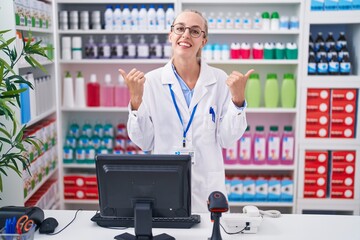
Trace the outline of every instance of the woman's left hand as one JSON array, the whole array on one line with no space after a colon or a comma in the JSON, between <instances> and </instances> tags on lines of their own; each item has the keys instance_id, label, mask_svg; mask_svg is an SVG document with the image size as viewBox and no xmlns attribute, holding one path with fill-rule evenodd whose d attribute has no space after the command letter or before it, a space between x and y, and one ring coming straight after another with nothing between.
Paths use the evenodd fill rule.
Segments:
<instances>
[{"instance_id":1,"label":"woman's left hand","mask_svg":"<svg viewBox=\"0 0 360 240\"><path fill-rule=\"evenodd\" d=\"M245 99L245 91L246 83L250 75L251 74L256 70L252 69L245 74L245 75L237 71L234 71L229 75L227 81L226 79L226 84L228 85L230 92L232 96L232 100L235 105L239 107L243 106Z\"/></svg>"}]
</instances>

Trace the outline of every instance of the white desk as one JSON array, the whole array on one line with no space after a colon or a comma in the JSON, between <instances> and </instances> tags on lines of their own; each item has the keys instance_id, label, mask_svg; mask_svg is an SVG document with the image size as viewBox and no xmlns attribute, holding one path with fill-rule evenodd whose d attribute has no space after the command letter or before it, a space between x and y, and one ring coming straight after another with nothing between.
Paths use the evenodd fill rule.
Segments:
<instances>
[{"instance_id":1,"label":"white desk","mask_svg":"<svg viewBox=\"0 0 360 240\"><path fill-rule=\"evenodd\" d=\"M279 218L273 218L265 217L257 233L255 234L241 234L229 236L222 231L222 239L227 240L237 239L244 240L253 239L260 240L262 239L271 240L355 240L360 239L360 216L344 216L322 215L283 215ZM35 235L35 240L39 239L54 240L70 240L74 239L85 240L113 239L117 235L127 231L132 234L134 233L133 228L125 230L106 229L98 226L90 220L96 211L80 211L77 216L76 220L60 234L52 236L46 235L42 235L37 231ZM156 235L162 233L166 233L173 236L178 240L205 240L212 235L212 224L209 219L209 214L204 214L201 219L201 223L190 229L153 229L153 234ZM55 231L59 231L73 219L75 211L65 210L45 210L45 217L53 217L57 219L59 224Z\"/></svg>"}]
</instances>

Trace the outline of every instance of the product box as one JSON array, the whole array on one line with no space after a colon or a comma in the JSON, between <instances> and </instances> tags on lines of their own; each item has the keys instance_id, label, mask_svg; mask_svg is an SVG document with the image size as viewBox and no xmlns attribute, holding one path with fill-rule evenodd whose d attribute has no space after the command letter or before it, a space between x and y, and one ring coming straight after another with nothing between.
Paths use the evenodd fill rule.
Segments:
<instances>
[{"instance_id":1,"label":"product box","mask_svg":"<svg viewBox=\"0 0 360 240\"><path fill-rule=\"evenodd\" d=\"M332 151L331 154L331 158L333 163L350 163L355 164L356 154L356 152L354 151L347 151L343 150L345 151Z\"/></svg>"},{"instance_id":2,"label":"product box","mask_svg":"<svg viewBox=\"0 0 360 240\"><path fill-rule=\"evenodd\" d=\"M294 189L293 181L294 180L285 178L281 180L281 193L280 200L283 201L289 202L293 201Z\"/></svg>"},{"instance_id":3,"label":"product box","mask_svg":"<svg viewBox=\"0 0 360 240\"><path fill-rule=\"evenodd\" d=\"M354 188L352 187L332 187L331 190L330 194L331 198L344 199L353 199L354 197Z\"/></svg>"},{"instance_id":4,"label":"product box","mask_svg":"<svg viewBox=\"0 0 360 240\"><path fill-rule=\"evenodd\" d=\"M329 158L329 152L327 151L306 151L305 154L305 162L308 163L316 163L326 165L329 163L327 163Z\"/></svg>"},{"instance_id":5,"label":"product box","mask_svg":"<svg viewBox=\"0 0 360 240\"><path fill-rule=\"evenodd\" d=\"M341 101L356 102L357 94L357 90L355 89L333 89L331 99L332 97L332 102Z\"/></svg>"},{"instance_id":6,"label":"product box","mask_svg":"<svg viewBox=\"0 0 360 240\"><path fill-rule=\"evenodd\" d=\"M251 179L244 179L243 182L243 200L246 201L253 201L255 198L256 189L255 184L255 180Z\"/></svg>"},{"instance_id":7,"label":"product box","mask_svg":"<svg viewBox=\"0 0 360 240\"><path fill-rule=\"evenodd\" d=\"M85 198L90 200L99 199L98 189L96 188L86 188L85 191Z\"/></svg>"},{"instance_id":8,"label":"product box","mask_svg":"<svg viewBox=\"0 0 360 240\"><path fill-rule=\"evenodd\" d=\"M329 104L329 100L313 99L308 99L307 102L306 108L307 112L316 112L329 113L330 106Z\"/></svg>"},{"instance_id":9,"label":"product box","mask_svg":"<svg viewBox=\"0 0 360 240\"><path fill-rule=\"evenodd\" d=\"M339 0L338 7L339 10L352 10L353 6L352 3L353 5L353 0Z\"/></svg>"},{"instance_id":10,"label":"product box","mask_svg":"<svg viewBox=\"0 0 360 240\"><path fill-rule=\"evenodd\" d=\"M304 198L326 198L326 194L327 190L326 186L319 187L317 186L304 186Z\"/></svg>"},{"instance_id":11,"label":"product box","mask_svg":"<svg viewBox=\"0 0 360 240\"><path fill-rule=\"evenodd\" d=\"M341 175L342 176L349 176L354 177L355 171L355 164L353 163L340 163L334 162L332 165L332 176L337 176Z\"/></svg>"},{"instance_id":12,"label":"product box","mask_svg":"<svg viewBox=\"0 0 360 240\"><path fill-rule=\"evenodd\" d=\"M227 175L225 177L225 182L226 192L229 199L231 192L231 185L232 177Z\"/></svg>"},{"instance_id":13,"label":"product box","mask_svg":"<svg viewBox=\"0 0 360 240\"><path fill-rule=\"evenodd\" d=\"M237 178L232 178L234 179L230 180L230 188L229 201L241 201L243 198L244 193L243 186L243 182L242 180Z\"/></svg>"},{"instance_id":14,"label":"product box","mask_svg":"<svg viewBox=\"0 0 360 240\"><path fill-rule=\"evenodd\" d=\"M311 11L323 11L324 9L324 0L311 0Z\"/></svg>"},{"instance_id":15,"label":"product box","mask_svg":"<svg viewBox=\"0 0 360 240\"><path fill-rule=\"evenodd\" d=\"M305 134L306 137L309 138L327 138L329 135L329 127L327 126L317 125L313 124L315 125L306 125Z\"/></svg>"},{"instance_id":16,"label":"product box","mask_svg":"<svg viewBox=\"0 0 360 240\"><path fill-rule=\"evenodd\" d=\"M353 10L360 10L360 0L353 0Z\"/></svg>"},{"instance_id":17,"label":"product box","mask_svg":"<svg viewBox=\"0 0 360 240\"><path fill-rule=\"evenodd\" d=\"M90 176L86 176L84 180L85 180L85 186L88 188L97 188L97 180L96 175L88 175Z\"/></svg>"},{"instance_id":18,"label":"product box","mask_svg":"<svg viewBox=\"0 0 360 240\"><path fill-rule=\"evenodd\" d=\"M327 11L337 11L338 9L338 4L339 0L325 0L324 5L324 10Z\"/></svg>"},{"instance_id":19,"label":"product box","mask_svg":"<svg viewBox=\"0 0 360 240\"><path fill-rule=\"evenodd\" d=\"M281 182L280 180L275 178L272 178L268 180L268 201L278 201L280 200L281 192Z\"/></svg>"},{"instance_id":20,"label":"product box","mask_svg":"<svg viewBox=\"0 0 360 240\"><path fill-rule=\"evenodd\" d=\"M255 200L258 201L266 201L268 197L268 180L266 179L258 179L256 180L255 181L255 192L256 190L255 196Z\"/></svg>"},{"instance_id":21,"label":"product box","mask_svg":"<svg viewBox=\"0 0 360 240\"><path fill-rule=\"evenodd\" d=\"M329 103L330 99L330 89L308 89L307 94L307 99L310 100L316 100L324 102L328 101Z\"/></svg>"},{"instance_id":22,"label":"product box","mask_svg":"<svg viewBox=\"0 0 360 240\"><path fill-rule=\"evenodd\" d=\"M323 164L307 162L305 164L304 173L307 174L316 174L323 175L327 173L328 168L327 164Z\"/></svg>"},{"instance_id":23,"label":"product box","mask_svg":"<svg viewBox=\"0 0 360 240\"><path fill-rule=\"evenodd\" d=\"M340 113L351 114L355 113L356 107L356 102L337 101L335 101L333 102L332 103L332 113Z\"/></svg>"},{"instance_id":24,"label":"product box","mask_svg":"<svg viewBox=\"0 0 360 240\"><path fill-rule=\"evenodd\" d=\"M306 124L315 124L324 126L325 125L329 124L329 119L330 117L328 113L318 112L308 112L306 115Z\"/></svg>"},{"instance_id":25,"label":"product box","mask_svg":"<svg viewBox=\"0 0 360 240\"><path fill-rule=\"evenodd\" d=\"M354 177L350 176L347 176L343 174L336 174L338 175L333 175L331 181L331 186L348 187L353 187L354 185Z\"/></svg>"},{"instance_id":26,"label":"product box","mask_svg":"<svg viewBox=\"0 0 360 240\"><path fill-rule=\"evenodd\" d=\"M85 176L81 175L68 175L64 176L64 185L66 186L70 186L85 187Z\"/></svg>"},{"instance_id":27,"label":"product box","mask_svg":"<svg viewBox=\"0 0 360 240\"><path fill-rule=\"evenodd\" d=\"M354 126L340 126L336 124L337 125L333 124L331 126L330 137L333 138L354 138L355 136L355 131Z\"/></svg>"},{"instance_id":28,"label":"product box","mask_svg":"<svg viewBox=\"0 0 360 240\"><path fill-rule=\"evenodd\" d=\"M350 127L354 127L355 125L355 113L350 114L344 113L332 113L331 118L331 124L334 125L344 125Z\"/></svg>"},{"instance_id":29,"label":"product box","mask_svg":"<svg viewBox=\"0 0 360 240\"><path fill-rule=\"evenodd\" d=\"M321 187L326 186L327 182L327 175L325 174L305 174L304 179L304 186L314 186Z\"/></svg>"},{"instance_id":30,"label":"product box","mask_svg":"<svg viewBox=\"0 0 360 240\"><path fill-rule=\"evenodd\" d=\"M85 188L77 187L73 187L65 186L64 189L64 198L67 199L85 199L86 197L85 193L86 189Z\"/></svg>"}]
</instances>

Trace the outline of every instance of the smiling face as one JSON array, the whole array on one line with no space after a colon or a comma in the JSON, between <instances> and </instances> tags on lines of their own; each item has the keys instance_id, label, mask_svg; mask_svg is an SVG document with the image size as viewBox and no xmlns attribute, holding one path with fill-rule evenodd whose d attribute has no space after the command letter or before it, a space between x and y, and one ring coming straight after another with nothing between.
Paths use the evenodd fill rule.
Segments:
<instances>
[{"instance_id":1,"label":"smiling face","mask_svg":"<svg viewBox=\"0 0 360 240\"><path fill-rule=\"evenodd\" d=\"M177 26L180 24L185 27L185 31L181 34L176 34L173 28L169 35L169 39L172 44L173 54L174 57L182 57L188 60L189 59L195 58L199 56L199 52L204 45L206 44L207 40L206 35L207 37L207 32L205 19L198 13L189 11L185 11L178 15L173 24ZM189 32L194 30L188 29L196 26L206 33L202 32L198 38L192 36Z\"/></svg>"}]
</instances>

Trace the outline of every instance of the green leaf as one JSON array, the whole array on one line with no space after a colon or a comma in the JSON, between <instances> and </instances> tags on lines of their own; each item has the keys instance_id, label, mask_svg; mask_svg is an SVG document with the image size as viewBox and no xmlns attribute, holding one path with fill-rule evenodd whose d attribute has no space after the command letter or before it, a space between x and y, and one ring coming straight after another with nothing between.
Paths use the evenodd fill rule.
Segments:
<instances>
[{"instance_id":1,"label":"green leaf","mask_svg":"<svg viewBox=\"0 0 360 240\"><path fill-rule=\"evenodd\" d=\"M28 57L32 60L31 61L37 66L35 67L38 67L42 72L47 73L47 70L36 60L31 56Z\"/></svg>"},{"instance_id":2,"label":"green leaf","mask_svg":"<svg viewBox=\"0 0 360 240\"><path fill-rule=\"evenodd\" d=\"M2 62L2 65L10 72L15 75L16 73L15 72L7 62L1 58L0 57L0 62ZM5 76L8 74L6 74L2 77L5 78Z\"/></svg>"},{"instance_id":3,"label":"green leaf","mask_svg":"<svg viewBox=\"0 0 360 240\"><path fill-rule=\"evenodd\" d=\"M0 45L0 50L2 50L4 48L9 46L16 38L17 37L14 37L8 40L4 43Z\"/></svg>"},{"instance_id":4,"label":"green leaf","mask_svg":"<svg viewBox=\"0 0 360 240\"><path fill-rule=\"evenodd\" d=\"M9 139L2 137L0 137L0 141L8 143L10 145L12 145L11 139L10 141Z\"/></svg>"},{"instance_id":5,"label":"green leaf","mask_svg":"<svg viewBox=\"0 0 360 240\"><path fill-rule=\"evenodd\" d=\"M11 139L11 137L10 133L5 130L4 128L0 128L0 132L1 132L9 139Z\"/></svg>"},{"instance_id":6,"label":"green leaf","mask_svg":"<svg viewBox=\"0 0 360 240\"><path fill-rule=\"evenodd\" d=\"M11 29L6 29L8 30L2 30L0 31L0 35L2 35L7 32L11 31Z\"/></svg>"}]
</instances>

